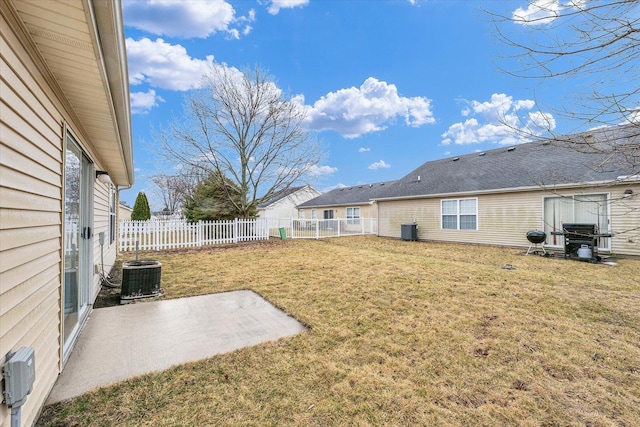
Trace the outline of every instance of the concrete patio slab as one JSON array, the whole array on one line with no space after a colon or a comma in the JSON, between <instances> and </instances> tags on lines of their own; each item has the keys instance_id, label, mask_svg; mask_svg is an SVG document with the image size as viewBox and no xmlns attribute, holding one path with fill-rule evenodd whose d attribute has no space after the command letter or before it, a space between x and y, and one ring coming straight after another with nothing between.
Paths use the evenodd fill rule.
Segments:
<instances>
[{"instance_id":1,"label":"concrete patio slab","mask_svg":"<svg viewBox=\"0 0 640 427\"><path fill-rule=\"evenodd\" d=\"M60 375L47 401L50 404L78 396L90 390L142 374L166 369L174 365L195 361L248 346L296 334L307 329L303 325L269 303L252 291L235 291L231 292L97 309L92 312L63 371Z\"/></svg>"}]
</instances>

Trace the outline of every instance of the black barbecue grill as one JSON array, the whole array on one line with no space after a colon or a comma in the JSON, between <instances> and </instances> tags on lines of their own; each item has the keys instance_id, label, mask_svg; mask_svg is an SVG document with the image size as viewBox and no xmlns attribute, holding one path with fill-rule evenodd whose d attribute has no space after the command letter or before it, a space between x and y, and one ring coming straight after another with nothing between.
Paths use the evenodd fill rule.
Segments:
<instances>
[{"instance_id":1,"label":"black barbecue grill","mask_svg":"<svg viewBox=\"0 0 640 427\"><path fill-rule=\"evenodd\" d=\"M546 256L547 254L544 244L547 236L544 231L536 230L531 231L527 232L526 236L530 244L526 255L532 254L536 254ZM537 247L541 244L541 248Z\"/></svg>"},{"instance_id":2,"label":"black barbecue grill","mask_svg":"<svg viewBox=\"0 0 640 427\"><path fill-rule=\"evenodd\" d=\"M594 263L598 262L602 259L598 254L598 238L603 237L611 237L611 234L606 234L598 233L598 226L595 224L583 224L573 223L569 224L563 224L563 232L552 232L553 235L564 235L564 258L573 258Z\"/></svg>"}]
</instances>

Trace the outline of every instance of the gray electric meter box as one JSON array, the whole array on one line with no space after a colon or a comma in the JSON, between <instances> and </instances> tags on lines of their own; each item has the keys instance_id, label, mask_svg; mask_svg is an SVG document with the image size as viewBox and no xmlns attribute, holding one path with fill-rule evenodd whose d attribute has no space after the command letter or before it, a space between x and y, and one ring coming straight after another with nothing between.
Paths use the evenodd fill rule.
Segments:
<instances>
[{"instance_id":1,"label":"gray electric meter box","mask_svg":"<svg viewBox=\"0 0 640 427\"><path fill-rule=\"evenodd\" d=\"M3 393L5 403L10 407L22 406L25 402L27 395L31 393L35 377L35 370L34 349L30 347L21 347L16 353L7 353L7 360L3 367L3 376L5 385Z\"/></svg>"}]
</instances>

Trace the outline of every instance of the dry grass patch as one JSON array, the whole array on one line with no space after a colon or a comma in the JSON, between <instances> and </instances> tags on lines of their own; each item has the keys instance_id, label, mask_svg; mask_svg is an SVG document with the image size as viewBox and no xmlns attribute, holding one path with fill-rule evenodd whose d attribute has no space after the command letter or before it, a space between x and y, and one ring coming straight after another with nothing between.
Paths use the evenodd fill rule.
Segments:
<instances>
[{"instance_id":1,"label":"dry grass patch","mask_svg":"<svg viewBox=\"0 0 640 427\"><path fill-rule=\"evenodd\" d=\"M640 261L623 259L616 267L524 255L522 250L447 244L407 242L373 237L356 237L316 241L291 240L152 255L162 263L165 299L250 288L310 327L306 333L136 378L46 408L40 425L428 425L549 425L640 426ZM501 269L504 264L514 265L515 270Z\"/></svg>"}]
</instances>

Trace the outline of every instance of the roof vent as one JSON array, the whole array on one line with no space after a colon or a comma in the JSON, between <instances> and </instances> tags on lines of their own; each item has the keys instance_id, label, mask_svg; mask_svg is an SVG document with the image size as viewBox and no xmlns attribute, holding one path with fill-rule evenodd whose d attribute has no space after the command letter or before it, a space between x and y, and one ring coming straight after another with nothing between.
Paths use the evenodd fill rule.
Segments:
<instances>
[{"instance_id":1,"label":"roof vent","mask_svg":"<svg viewBox=\"0 0 640 427\"><path fill-rule=\"evenodd\" d=\"M479 156L485 156L486 154L486 152L481 152L480 151Z\"/></svg>"},{"instance_id":2,"label":"roof vent","mask_svg":"<svg viewBox=\"0 0 640 427\"><path fill-rule=\"evenodd\" d=\"M509 152L515 151L516 147L514 146L510 147L506 150Z\"/></svg>"},{"instance_id":3,"label":"roof vent","mask_svg":"<svg viewBox=\"0 0 640 427\"><path fill-rule=\"evenodd\" d=\"M417 177L417 181L420 182L421 181L421 177L419 174Z\"/></svg>"},{"instance_id":4,"label":"roof vent","mask_svg":"<svg viewBox=\"0 0 640 427\"><path fill-rule=\"evenodd\" d=\"M380 184L381 186L386 184L384 182Z\"/></svg>"},{"instance_id":5,"label":"roof vent","mask_svg":"<svg viewBox=\"0 0 640 427\"><path fill-rule=\"evenodd\" d=\"M459 157L456 157L451 160L454 161L454 162L459 160Z\"/></svg>"}]
</instances>

